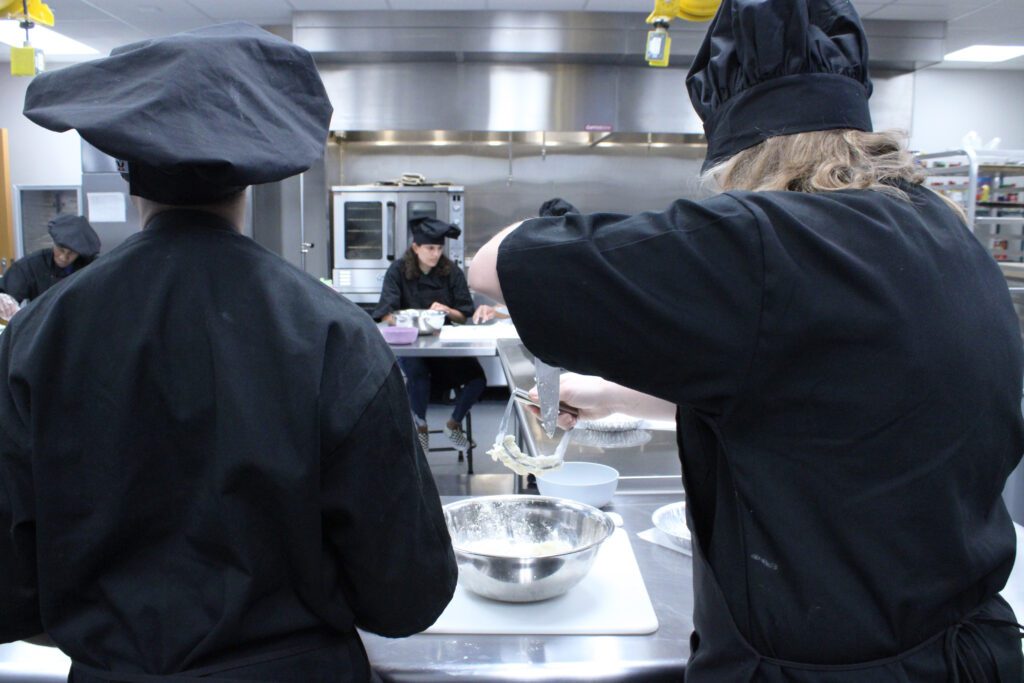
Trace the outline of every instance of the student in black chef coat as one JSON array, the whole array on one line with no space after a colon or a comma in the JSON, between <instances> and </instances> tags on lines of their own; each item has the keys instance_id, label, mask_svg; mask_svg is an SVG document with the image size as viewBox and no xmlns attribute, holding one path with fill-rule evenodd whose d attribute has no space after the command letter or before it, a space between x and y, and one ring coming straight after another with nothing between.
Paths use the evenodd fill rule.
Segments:
<instances>
[{"instance_id":1,"label":"student in black chef coat","mask_svg":"<svg viewBox=\"0 0 1024 683\"><path fill-rule=\"evenodd\" d=\"M366 681L372 675L356 627L389 637L422 631L438 617L454 591L457 572L436 489L409 422L407 397L394 358L367 314L238 232L244 215L244 187L298 174L322 156L332 109L309 52L252 25L226 24L133 44L100 59L37 76L27 91L25 113L52 131L74 128L94 146L120 160L145 228L66 284L50 290L14 319L0 344L0 643L44 632L72 659L71 681Z\"/></svg>"},{"instance_id":2,"label":"student in black chef coat","mask_svg":"<svg viewBox=\"0 0 1024 683\"><path fill-rule=\"evenodd\" d=\"M1015 559L1015 533L1000 492L1024 449L1020 402L1024 364L1016 315L999 269L949 203L922 185L922 175L896 135L871 132L866 43L859 19L847 0L724 0L686 81L708 137L707 167L727 191L704 201L677 200L665 211L632 215L599 214L535 219L500 234L474 257L470 285L488 295L503 295L523 341L543 361L629 387L609 386L597 415L646 395L675 406L690 528L694 535L694 627L686 682L843 682L1022 681L1021 643L1012 610L999 595Z\"/></svg>"},{"instance_id":3,"label":"student in black chef coat","mask_svg":"<svg viewBox=\"0 0 1024 683\"><path fill-rule=\"evenodd\" d=\"M393 312L404 309L440 310L454 323L465 323L474 313L472 300L464 273L443 254L444 239L459 237L461 228L429 217L420 217L410 223L413 241L401 260L393 263L385 274L380 301L372 314L375 319L393 323ZM478 360L474 358L433 358L403 357L398 361L404 373L418 435L423 451L430 447L426 414L432 382L444 388L456 387L457 393L452 413L442 431L455 447L464 451L470 443L460 423L486 388L486 378Z\"/></svg>"},{"instance_id":4,"label":"student in black chef coat","mask_svg":"<svg viewBox=\"0 0 1024 683\"><path fill-rule=\"evenodd\" d=\"M39 250L13 263L0 282L0 294L5 294L16 303L34 299L66 277L90 264L100 251L100 239L87 220L82 216L62 214L51 220L48 225L48 231L54 243L52 247Z\"/></svg>"}]
</instances>

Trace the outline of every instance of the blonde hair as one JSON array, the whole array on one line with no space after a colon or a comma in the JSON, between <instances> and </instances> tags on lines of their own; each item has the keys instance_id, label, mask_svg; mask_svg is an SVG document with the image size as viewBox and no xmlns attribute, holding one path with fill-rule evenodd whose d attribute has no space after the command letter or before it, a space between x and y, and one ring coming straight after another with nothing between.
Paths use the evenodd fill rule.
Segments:
<instances>
[{"instance_id":1,"label":"blonde hair","mask_svg":"<svg viewBox=\"0 0 1024 683\"><path fill-rule=\"evenodd\" d=\"M926 176L907 149L905 134L896 131L866 132L849 129L835 129L771 137L753 147L743 150L708 170L704 177L715 181L723 190L790 191L813 193L857 189L876 191L908 201L909 196L897 183L922 185ZM940 196L965 224L966 216L962 207L940 193Z\"/></svg>"}]
</instances>

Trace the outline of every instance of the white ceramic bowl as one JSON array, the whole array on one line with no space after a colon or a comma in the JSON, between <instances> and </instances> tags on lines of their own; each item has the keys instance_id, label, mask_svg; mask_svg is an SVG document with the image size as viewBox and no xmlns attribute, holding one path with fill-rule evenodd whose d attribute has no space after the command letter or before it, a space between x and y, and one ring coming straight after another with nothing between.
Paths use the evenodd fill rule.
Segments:
<instances>
[{"instance_id":1,"label":"white ceramic bowl","mask_svg":"<svg viewBox=\"0 0 1024 683\"><path fill-rule=\"evenodd\" d=\"M570 499L600 508L610 502L617 488L619 473L616 469L599 463L573 461L564 463L561 468L537 476L538 491L543 495Z\"/></svg>"},{"instance_id":2,"label":"white ceramic bowl","mask_svg":"<svg viewBox=\"0 0 1024 683\"><path fill-rule=\"evenodd\" d=\"M656 528L674 545L687 554L691 554L691 536L686 519L685 501L662 506L652 514L652 520Z\"/></svg>"}]
</instances>

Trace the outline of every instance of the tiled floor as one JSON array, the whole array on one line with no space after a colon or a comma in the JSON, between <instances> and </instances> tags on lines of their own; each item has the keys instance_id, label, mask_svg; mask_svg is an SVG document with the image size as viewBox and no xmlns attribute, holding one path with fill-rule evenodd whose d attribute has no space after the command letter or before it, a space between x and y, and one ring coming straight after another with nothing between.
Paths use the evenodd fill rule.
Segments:
<instances>
[{"instance_id":1,"label":"tiled floor","mask_svg":"<svg viewBox=\"0 0 1024 683\"><path fill-rule=\"evenodd\" d=\"M455 451L427 453L427 457L440 495L483 495L513 492L514 475L503 466L493 461L486 453L494 441L508 399L500 397L500 392L494 392L496 397L484 399L472 408L473 439L477 446L474 450L474 475L468 475L466 462L459 462ZM451 415L451 405L432 404L428 407L427 420L431 429L440 429ZM445 446L449 445L443 434L431 434L431 446Z\"/></svg>"}]
</instances>

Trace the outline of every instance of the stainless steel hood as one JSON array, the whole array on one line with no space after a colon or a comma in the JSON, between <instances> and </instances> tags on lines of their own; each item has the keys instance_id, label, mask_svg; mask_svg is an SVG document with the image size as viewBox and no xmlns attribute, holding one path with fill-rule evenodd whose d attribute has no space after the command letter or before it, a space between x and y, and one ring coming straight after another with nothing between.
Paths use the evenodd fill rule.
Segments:
<instances>
[{"instance_id":1,"label":"stainless steel hood","mask_svg":"<svg viewBox=\"0 0 1024 683\"><path fill-rule=\"evenodd\" d=\"M335 131L397 131L568 132L702 135L702 124L690 104L685 87L686 69L703 38L706 26L677 22L672 25L672 68L649 68L642 59L647 28L640 13L460 12L297 12L293 17L292 40L313 52L335 109L331 127ZM867 22L877 90L873 102L877 127L910 128L913 79L905 73L942 59L945 31L943 22Z\"/></svg>"},{"instance_id":2,"label":"stainless steel hood","mask_svg":"<svg viewBox=\"0 0 1024 683\"><path fill-rule=\"evenodd\" d=\"M318 60L352 62L413 61L586 63L646 66L643 59L647 29L644 13L564 12L485 12L481 11L403 12L298 12L293 15L293 40L318 56ZM908 71L939 62L943 56L946 23L937 21L864 21L870 44L871 65L877 68ZM701 44L708 25L677 21L672 24L672 67L687 67Z\"/></svg>"}]
</instances>

